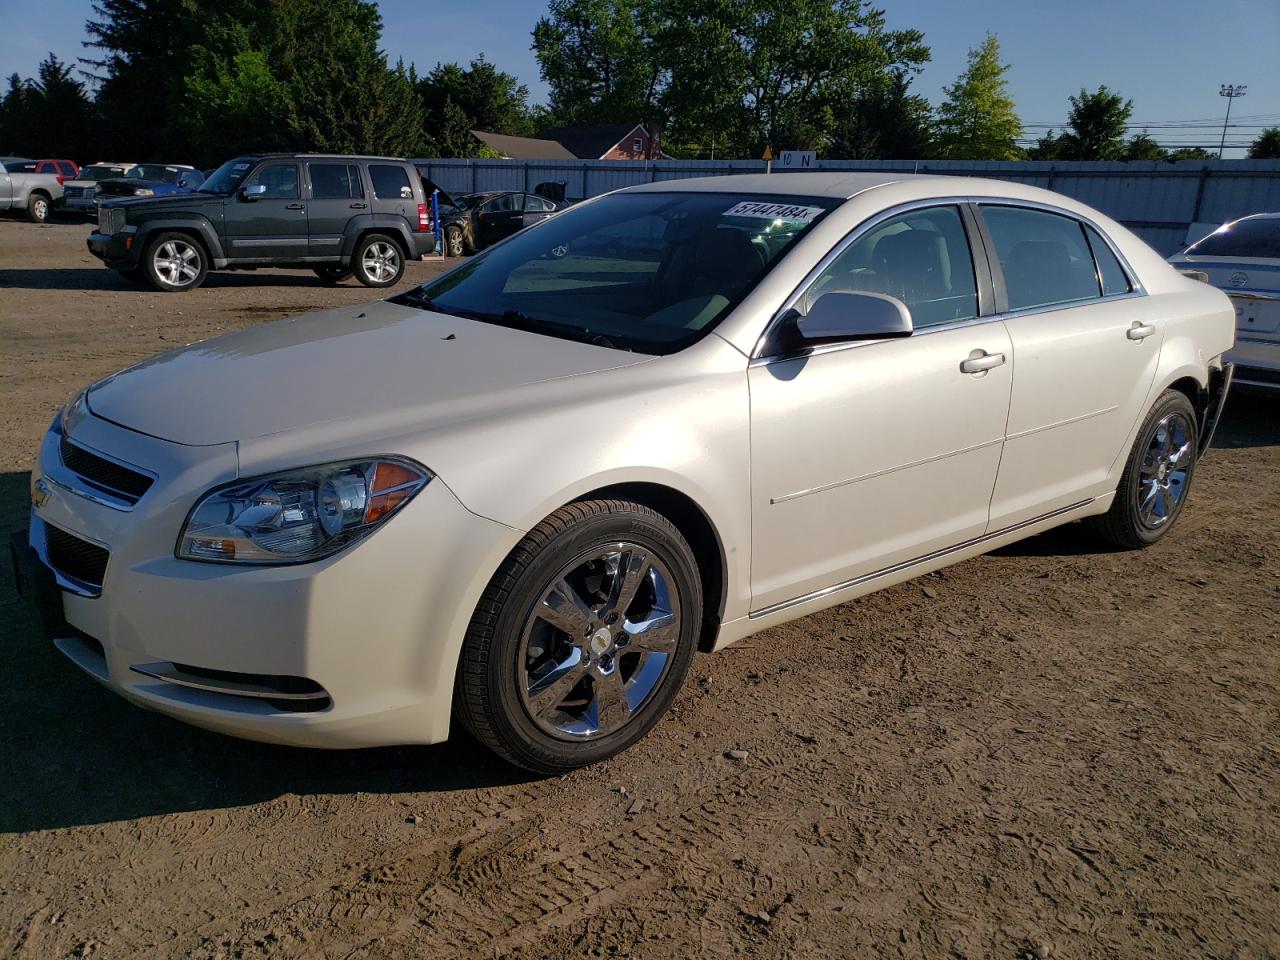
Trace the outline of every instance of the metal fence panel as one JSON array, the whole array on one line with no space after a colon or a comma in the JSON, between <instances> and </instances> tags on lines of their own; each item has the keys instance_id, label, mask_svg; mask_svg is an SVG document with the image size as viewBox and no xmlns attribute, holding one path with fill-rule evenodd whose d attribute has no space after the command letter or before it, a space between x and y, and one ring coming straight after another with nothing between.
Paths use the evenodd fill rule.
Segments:
<instances>
[{"instance_id":1,"label":"metal fence panel","mask_svg":"<svg viewBox=\"0 0 1280 960\"><path fill-rule=\"evenodd\" d=\"M917 172L1004 179L1053 190L1090 205L1130 227L1164 255L1180 250L1189 225L1196 222L1223 222L1256 212L1280 211L1280 161L1084 162L1010 161L871 161L821 160L816 169L823 171ZM458 194L491 190L531 190L542 181L565 181L567 197L587 198L627 186L655 181L764 172L767 164L757 160L671 161L555 161L428 159L414 161L428 177L448 192Z\"/></svg>"}]
</instances>

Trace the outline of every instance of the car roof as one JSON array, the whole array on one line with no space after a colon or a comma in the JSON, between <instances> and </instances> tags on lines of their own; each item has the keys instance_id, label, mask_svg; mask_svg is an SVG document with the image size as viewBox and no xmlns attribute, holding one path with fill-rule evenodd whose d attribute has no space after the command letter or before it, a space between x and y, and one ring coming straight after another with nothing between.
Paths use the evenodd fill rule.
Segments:
<instances>
[{"instance_id":1,"label":"car roof","mask_svg":"<svg viewBox=\"0 0 1280 960\"><path fill-rule=\"evenodd\" d=\"M373 160L400 163L413 163L402 157L395 157L376 155L330 153L314 153L280 152L275 153L245 154L230 158L236 160L296 159L330 159L353 160Z\"/></svg>"},{"instance_id":2,"label":"car roof","mask_svg":"<svg viewBox=\"0 0 1280 960\"><path fill-rule=\"evenodd\" d=\"M626 192L714 192L785 196L808 196L847 199L868 189L905 180L916 181L946 181L950 183L969 178L946 177L938 175L888 172L817 172L813 173L751 174L658 181L625 188Z\"/></svg>"}]
</instances>

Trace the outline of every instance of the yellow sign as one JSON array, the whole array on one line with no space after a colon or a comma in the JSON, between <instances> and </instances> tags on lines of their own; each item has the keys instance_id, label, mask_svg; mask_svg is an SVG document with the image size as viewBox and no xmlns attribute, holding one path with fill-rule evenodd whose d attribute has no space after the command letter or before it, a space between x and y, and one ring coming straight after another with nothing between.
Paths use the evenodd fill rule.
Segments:
<instances>
[{"instance_id":1,"label":"yellow sign","mask_svg":"<svg viewBox=\"0 0 1280 960\"><path fill-rule=\"evenodd\" d=\"M771 161L773 158L773 154L771 144L766 144L762 157L763 160L767 161Z\"/></svg>"}]
</instances>

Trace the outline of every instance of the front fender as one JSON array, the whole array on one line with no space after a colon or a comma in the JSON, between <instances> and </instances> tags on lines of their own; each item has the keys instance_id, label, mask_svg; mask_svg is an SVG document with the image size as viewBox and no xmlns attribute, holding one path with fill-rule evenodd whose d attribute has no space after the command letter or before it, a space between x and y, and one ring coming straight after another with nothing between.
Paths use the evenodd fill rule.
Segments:
<instances>
[{"instance_id":1,"label":"front fender","mask_svg":"<svg viewBox=\"0 0 1280 960\"><path fill-rule=\"evenodd\" d=\"M215 268L225 267L228 263L220 237L210 221L204 217L186 216L175 216L149 219L137 225L136 243L139 249L144 248L150 236L172 230L193 232L199 236L209 253Z\"/></svg>"}]
</instances>

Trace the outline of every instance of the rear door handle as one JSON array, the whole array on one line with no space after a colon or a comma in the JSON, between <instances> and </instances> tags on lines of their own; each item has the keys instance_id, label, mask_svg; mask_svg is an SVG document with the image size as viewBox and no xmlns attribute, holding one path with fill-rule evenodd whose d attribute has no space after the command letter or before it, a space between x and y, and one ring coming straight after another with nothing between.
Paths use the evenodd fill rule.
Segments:
<instances>
[{"instance_id":1,"label":"rear door handle","mask_svg":"<svg viewBox=\"0 0 1280 960\"><path fill-rule=\"evenodd\" d=\"M1005 354L988 354L984 352L974 351L981 355L971 356L962 362L960 366L961 372L968 374L980 374L1004 364L1006 360Z\"/></svg>"},{"instance_id":2,"label":"rear door handle","mask_svg":"<svg viewBox=\"0 0 1280 960\"><path fill-rule=\"evenodd\" d=\"M351 209L366 209L368 204L361 202L349 204Z\"/></svg>"},{"instance_id":3,"label":"rear door handle","mask_svg":"<svg viewBox=\"0 0 1280 960\"><path fill-rule=\"evenodd\" d=\"M291 210L304 210L304 204L300 203L291 203L286 206L286 209Z\"/></svg>"},{"instance_id":4,"label":"rear door handle","mask_svg":"<svg viewBox=\"0 0 1280 960\"><path fill-rule=\"evenodd\" d=\"M1156 332L1155 326L1151 324L1145 324L1135 321L1127 331L1126 335L1128 339L1136 341L1142 340L1152 335Z\"/></svg>"}]
</instances>

